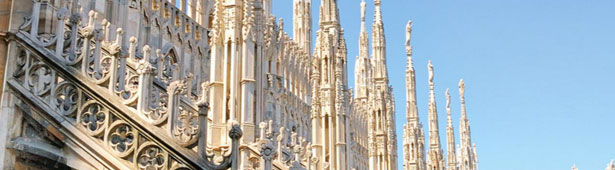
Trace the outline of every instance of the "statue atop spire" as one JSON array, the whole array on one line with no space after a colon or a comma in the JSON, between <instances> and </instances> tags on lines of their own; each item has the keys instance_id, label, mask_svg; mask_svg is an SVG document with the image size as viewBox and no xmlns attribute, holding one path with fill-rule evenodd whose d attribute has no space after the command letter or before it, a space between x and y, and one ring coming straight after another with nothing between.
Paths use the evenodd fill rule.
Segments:
<instances>
[{"instance_id":1,"label":"statue atop spire","mask_svg":"<svg viewBox=\"0 0 615 170\"><path fill-rule=\"evenodd\" d=\"M408 123L412 123L414 126L418 126L418 110L416 102L416 92L415 73L413 65L412 56L411 50L407 52L407 57L406 80L406 85L407 89L406 93L407 101L407 118ZM412 49L411 48L410 45L412 21L408 21L408 24L406 28L406 49Z\"/></svg>"},{"instance_id":2,"label":"statue atop spire","mask_svg":"<svg viewBox=\"0 0 615 170\"><path fill-rule=\"evenodd\" d=\"M435 95L435 90L434 81L435 75L433 66L431 60L428 61L428 76L429 94L428 111L429 143L426 155L424 151L425 138L422 125L418 119L418 110L416 106L416 97L415 74L412 58L412 51L411 40L413 23L409 20L406 26L406 41L405 41L407 60L406 76L407 98L407 114L406 112L407 123L404 127L403 134L404 159L403 166L403 170L421 170L426 169L449 170L476 170L478 165L478 160L476 152L476 146L471 144L470 137L469 122L466 115L464 93L465 95L465 85L462 79L459 84L461 104L461 118L459 126L460 130L460 146L456 145L451 108L451 98L449 89L446 89L446 109L447 113L446 136L446 155L442 149L439 133L438 116ZM376 10L376 21L374 21L374 30L378 30L379 9ZM374 42L376 42L378 31L374 31ZM375 0L377 9L380 3L380 0ZM374 52L375 56L379 53Z\"/></svg>"},{"instance_id":3,"label":"statue atop spire","mask_svg":"<svg viewBox=\"0 0 615 170\"><path fill-rule=\"evenodd\" d=\"M429 140L430 146L429 144L428 159L428 165L429 169L442 169L445 167L444 160L441 148L439 133L438 126L438 117L434 91L434 81L433 83L434 75L433 64L429 60L428 64L429 76L429 87L430 95L428 113L429 117Z\"/></svg>"},{"instance_id":4,"label":"statue atop spire","mask_svg":"<svg viewBox=\"0 0 615 170\"><path fill-rule=\"evenodd\" d=\"M469 121L467 117L465 101L465 84L463 79L462 78L459 82L459 91L461 107L460 128L461 138L460 136L462 147L464 146L468 147L471 145L470 132Z\"/></svg>"},{"instance_id":5,"label":"statue atop spire","mask_svg":"<svg viewBox=\"0 0 615 170\"><path fill-rule=\"evenodd\" d=\"M460 159L459 161L464 162L469 162L466 164L460 164L460 169L475 170L477 169L477 164L478 164L475 146L471 142L471 134L470 129L469 120L466 113L465 97L465 84L462 78L459 83L459 91L461 107L461 113L460 122L459 126L460 130Z\"/></svg>"},{"instance_id":6,"label":"statue atop spire","mask_svg":"<svg viewBox=\"0 0 615 170\"><path fill-rule=\"evenodd\" d=\"M409 57L411 57L412 53L411 40L411 36L412 28L413 24L411 20L409 20L406 27L406 42L405 40L406 47L406 51Z\"/></svg>"},{"instance_id":7,"label":"statue atop spire","mask_svg":"<svg viewBox=\"0 0 615 170\"><path fill-rule=\"evenodd\" d=\"M434 87L434 81L433 83L434 75L433 66L431 62L431 60L428 61L428 66L429 80L429 84L430 94L434 94L433 93ZM432 95L431 95L431 97L435 97Z\"/></svg>"},{"instance_id":8,"label":"statue atop spire","mask_svg":"<svg viewBox=\"0 0 615 170\"><path fill-rule=\"evenodd\" d=\"M404 170L416 170L425 169L425 160L424 133L422 124L419 121L416 93L415 71L413 65L411 49L410 44L412 26L412 22L408 21L406 28L406 49L407 54L406 81L406 102L407 100L406 114L407 124L404 129L403 149L404 157L403 166L404 164Z\"/></svg>"}]
</instances>

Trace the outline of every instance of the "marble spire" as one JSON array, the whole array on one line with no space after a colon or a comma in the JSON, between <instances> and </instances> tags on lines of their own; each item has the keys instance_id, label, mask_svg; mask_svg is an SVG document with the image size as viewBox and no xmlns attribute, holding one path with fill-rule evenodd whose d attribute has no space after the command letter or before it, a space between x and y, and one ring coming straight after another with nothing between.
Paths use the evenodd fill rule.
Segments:
<instances>
[{"instance_id":1,"label":"marble spire","mask_svg":"<svg viewBox=\"0 0 615 170\"><path fill-rule=\"evenodd\" d=\"M430 145L430 149L436 149L434 148L440 149L440 140L439 136L438 119L436 103L435 99L434 84L434 73L433 66L431 62L432 61L428 61L429 79L429 111L428 109L429 115L429 135L430 139L429 141Z\"/></svg>"},{"instance_id":2,"label":"marble spire","mask_svg":"<svg viewBox=\"0 0 615 170\"><path fill-rule=\"evenodd\" d=\"M386 64L386 42L384 30L384 26L382 18L381 7L381 0L374 0L375 5L374 18L372 32L372 44L373 52L372 63L374 67L374 78L376 78L376 81L383 82L382 84L388 84L388 76Z\"/></svg>"},{"instance_id":3,"label":"marble spire","mask_svg":"<svg viewBox=\"0 0 615 170\"><path fill-rule=\"evenodd\" d=\"M457 170L457 166L455 150L455 144L454 129L453 125L452 120L450 105L450 96L449 89L446 89L446 98L447 104L446 102L447 120L447 170Z\"/></svg>"},{"instance_id":4,"label":"marble spire","mask_svg":"<svg viewBox=\"0 0 615 170\"><path fill-rule=\"evenodd\" d=\"M344 36L344 32L340 25L337 0L321 0L320 13L320 28L316 34L316 44L314 48L312 71L320 74L314 77L312 86L314 94L319 96L314 102L319 105L312 108L313 112L312 125L312 140L315 141L312 150L321 157L317 164L316 169L325 169L329 168L338 170L347 169L347 140L350 134L347 132L349 121L348 113L350 106L347 98L348 94L347 59L347 51Z\"/></svg>"},{"instance_id":5,"label":"marble spire","mask_svg":"<svg viewBox=\"0 0 615 170\"><path fill-rule=\"evenodd\" d=\"M469 122L466 111L465 98L465 84L462 78L459 83L459 88L461 107L460 129L461 131L461 145L465 145L467 146L471 145L470 131L470 127Z\"/></svg>"},{"instance_id":6,"label":"marble spire","mask_svg":"<svg viewBox=\"0 0 615 170\"><path fill-rule=\"evenodd\" d=\"M369 52L369 40L368 35L366 31L366 4L364 0L360 3L361 7L361 28L359 38L359 57L364 57L368 58Z\"/></svg>"},{"instance_id":7,"label":"marble spire","mask_svg":"<svg viewBox=\"0 0 615 170\"><path fill-rule=\"evenodd\" d=\"M429 77L429 90L430 92L428 113L429 117L429 145L428 158L427 165L428 169L435 169L439 170L444 168L444 160L442 152L439 134L438 126L438 120L437 109L435 100L434 85L434 72L432 64L430 60L428 63Z\"/></svg>"},{"instance_id":8,"label":"marble spire","mask_svg":"<svg viewBox=\"0 0 615 170\"><path fill-rule=\"evenodd\" d=\"M477 169L477 158L475 146L471 142L471 135L469 121L466 111L465 96L465 84L462 78L459 83L459 91L461 107L460 128L460 163L461 161L460 168L462 170L473 170Z\"/></svg>"},{"instance_id":9,"label":"marble spire","mask_svg":"<svg viewBox=\"0 0 615 170\"><path fill-rule=\"evenodd\" d=\"M412 21L408 21L406 28L406 43L405 41L407 58L406 77L406 99L407 103L406 108L406 119L407 123L404 128L403 141L403 151L404 153L403 170L416 170L425 169L424 149L424 134L422 125L419 121L416 92L415 72L412 59L412 48L410 43L411 39Z\"/></svg>"},{"instance_id":10,"label":"marble spire","mask_svg":"<svg viewBox=\"0 0 615 170\"><path fill-rule=\"evenodd\" d=\"M408 21L406 28L406 47L407 57L406 80L406 85L407 89L406 94L407 100L407 113L406 115L409 126L418 126L419 119L418 118L418 112L416 95L416 91L415 72L412 59L412 48L410 43L411 39L412 21Z\"/></svg>"},{"instance_id":11,"label":"marble spire","mask_svg":"<svg viewBox=\"0 0 615 170\"><path fill-rule=\"evenodd\" d=\"M361 99L367 99L369 96L369 90L368 88L371 81L371 77L372 67L369 58L369 48L368 35L365 29L365 7L366 5L364 1L360 3L361 7L361 22L362 20L361 31L359 37L359 56L357 56L355 66L355 88L357 92L356 98Z\"/></svg>"},{"instance_id":12,"label":"marble spire","mask_svg":"<svg viewBox=\"0 0 615 170\"><path fill-rule=\"evenodd\" d=\"M293 11L293 29L294 35L293 33L294 38L293 39L310 55L312 47L312 32L311 1L313 0L294 0Z\"/></svg>"}]
</instances>

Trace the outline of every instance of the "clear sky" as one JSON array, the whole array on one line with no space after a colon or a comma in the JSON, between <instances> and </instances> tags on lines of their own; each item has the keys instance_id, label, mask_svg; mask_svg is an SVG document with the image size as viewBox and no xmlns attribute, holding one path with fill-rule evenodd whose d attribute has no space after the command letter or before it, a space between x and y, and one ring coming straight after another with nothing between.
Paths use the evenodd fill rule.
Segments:
<instances>
[{"instance_id":1,"label":"clear sky","mask_svg":"<svg viewBox=\"0 0 615 170\"><path fill-rule=\"evenodd\" d=\"M390 82L394 89L396 105L396 124L398 139L399 169L402 162L401 146L402 126L405 122L405 67L406 59L404 43L406 22L412 19L414 23L412 41L417 83L417 93L420 117L426 128L428 99L427 60L432 60L435 71L435 82L442 143L446 142L445 128L446 118L444 90L451 87L453 118L458 144L459 104L457 84L461 77L466 81L467 110L471 124L472 142L476 143L480 170L556 170L569 169L574 163L582 170L604 169L609 161L615 158L615 36L615 0L477 0L439 1L415 0L383 0L382 5L387 41L387 60ZM344 29L348 46L349 86L354 88L354 60L358 53L358 37L360 29L360 0L339 0L341 23ZM285 19L285 30L292 35L292 0L274 0L274 14ZM367 0L367 25L371 40L371 24L373 20L373 0ZM313 0L313 31L318 30L318 8L321 0Z\"/></svg>"}]
</instances>

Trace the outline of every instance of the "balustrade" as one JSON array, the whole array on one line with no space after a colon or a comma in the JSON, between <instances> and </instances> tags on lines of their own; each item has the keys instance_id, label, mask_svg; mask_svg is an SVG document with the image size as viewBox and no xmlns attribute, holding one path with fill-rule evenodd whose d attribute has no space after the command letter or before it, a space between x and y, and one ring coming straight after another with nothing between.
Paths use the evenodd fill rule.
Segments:
<instances>
[{"instance_id":1,"label":"balustrade","mask_svg":"<svg viewBox=\"0 0 615 170\"><path fill-rule=\"evenodd\" d=\"M104 19L99 23L99 13L90 10L86 18L81 18L75 2L70 10L63 6L43 9L58 15L53 20L55 33L39 33L39 23L50 19L40 17L42 5L51 5L47 1L33 0L33 13L20 27L11 43L13 48L12 56L17 64L12 71L12 76L8 81L10 86L24 98L37 105L42 112L52 115L60 122L67 121L66 126L79 130L70 132L77 136L86 135L84 139L100 145L107 153L98 153L99 155L112 154L113 158L124 164L113 167L127 167L131 169L202 169L218 169L237 168L238 141L242 134L238 124L231 124L229 136L232 140L232 147L228 152L211 155L207 153L205 127L207 107L202 103L197 103L198 98L193 83L204 80L191 72L179 73L180 57L174 50L164 52L160 49L156 49L154 55L149 45L143 45L139 54L137 38L133 37L129 39L128 50L124 49L122 42L125 35L121 27L111 32L111 23ZM185 31L198 30L195 35L205 30L201 28L190 28ZM222 157L222 163L213 163L217 157ZM208 96L202 93L201 98ZM112 33L116 37L111 40ZM204 85L201 90L206 90Z\"/></svg>"}]
</instances>

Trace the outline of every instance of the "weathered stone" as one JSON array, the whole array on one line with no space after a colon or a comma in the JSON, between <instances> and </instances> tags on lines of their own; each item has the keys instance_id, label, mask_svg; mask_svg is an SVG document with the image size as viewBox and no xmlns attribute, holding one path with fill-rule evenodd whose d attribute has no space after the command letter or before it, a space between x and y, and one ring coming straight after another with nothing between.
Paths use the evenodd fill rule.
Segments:
<instances>
[{"instance_id":1,"label":"weathered stone","mask_svg":"<svg viewBox=\"0 0 615 170\"><path fill-rule=\"evenodd\" d=\"M348 89L347 46L336 0L324 0L320 7L318 32L312 48L311 0L293 0L293 36L284 33L284 20L277 21L272 14L272 0L181 0L177 1L143 0L102 1L96 0L73 0L59 1L35 0L31 1L7 1L0 9L14 15L0 15L0 38L6 39L0 45L0 69L6 72L0 79L6 85L2 92L2 113L0 119L0 167L29 167L19 158L23 153L57 161L60 167L79 169L260 169L283 169L382 170L397 169L397 145L395 127L395 103L386 64L386 43L380 0L375 0L371 47L365 24L365 2L361 3L362 25L359 37L359 53L355 67L355 91ZM430 62L429 154L424 150L425 140L423 128L419 121L410 41L411 27L411 22L407 28L406 51L408 55L407 80L408 124L403 128L404 169L476 169L477 159L475 146L471 144L469 124L465 110L463 81L460 85L462 108L460 151L454 153L454 141L447 140L449 164L445 164L439 140L437 115L433 85L434 74ZM448 109L447 139L455 139ZM5 152L6 145L17 153ZM471 165L460 165L461 161L469 161ZM33 137L39 141L31 142L26 137Z\"/></svg>"}]
</instances>

